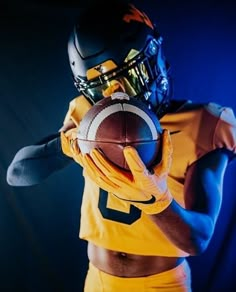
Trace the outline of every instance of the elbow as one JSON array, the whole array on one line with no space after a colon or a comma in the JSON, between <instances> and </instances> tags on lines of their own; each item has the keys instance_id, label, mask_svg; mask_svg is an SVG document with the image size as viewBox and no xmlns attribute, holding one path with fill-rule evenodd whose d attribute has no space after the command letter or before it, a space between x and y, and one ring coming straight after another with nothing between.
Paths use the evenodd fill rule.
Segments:
<instances>
[{"instance_id":1,"label":"elbow","mask_svg":"<svg viewBox=\"0 0 236 292\"><path fill-rule=\"evenodd\" d=\"M11 164L8 168L7 170L6 179L7 183L11 186L18 186L19 177L20 175L20 171L16 166L15 168L15 164Z\"/></svg>"},{"instance_id":2,"label":"elbow","mask_svg":"<svg viewBox=\"0 0 236 292\"><path fill-rule=\"evenodd\" d=\"M25 173L24 167L21 163L15 162L13 163L11 163L7 170L6 179L8 185L15 187L19 187L30 186L34 184L36 184L31 178L31 181L28 177L27 173Z\"/></svg>"},{"instance_id":3,"label":"elbow","mask_svg":"<svg viewBox=\"0 0 236 292\"><path fill-rule=\"evenodd\" d=\"M189 247L185 250L192 256L197 256L203 254L206 250L209 244L209 238L208 240L204 239L200 239L196 240L193 240Z\"/></svg>"},{"instance_id":4,"label":"elbow","mask_svg":"<svg viewBox=\"0 0 236 292\"><path fill-rule=\"evenodd\" d=\"M196 256L200 255L205 252L209 244L210 240L209 238L197 237L199 238L193 237L182 237L182 240L177 243L176 246L185 252L192 256Z\"/></svg>"},{"instance_id":5,"label":"elbow","mask_svg":"<svg viewBox=\"0 0 236 292\"><path fill-rule=\"evenodd\" d=\"M208 227L204 230L206 231L201 233L196 234L190 239L190 243L189 254L193 256L195 256L200 255L204 253L208 247L213 234L214 229L214 225L212 221L213 220L209 220L209 224L207 225Z\"/></svg>"},{"instance_id":6,"label":"elbow","mask_svg":"<svg viewBox=\"0 0 236 292\"><path fill-rule=\"evenodd\" d=\"M213 236L214 228L215 225L213 220L209 217L205 217L209 220L206 220L205 223L206 223L202 229L197 232L193 233L190 239L190 245L189 254L193 256L195 256L203 254L207 249L211 240L212 236Z\"/></svg>"},{"instance_id":7,"label":"elbow","mask_svg":"<svg viewBox=\"0 0 236 292\"><path fill-rule=\"evenodd\" d=\"M201 232L192 233L188 238L189 239L185 238L185 246L184 250L192 256L197 256L202 254L206 251L208 247L213 234L214 228L214 226L212 220L209 220L209 223L203 233L203 230L201 230Z\"/></svg>"},{"instance_id":8,"label":"elbow","mask_svg":"<svg viewBox=\"0 0 236 292\"><path fill-rule=\"evenodd\" d=\"M10 165L7 170L6 179L7 183L11 186L14 186L14 167L11 166L13 165Z\"/></svg>"}]
</instances>

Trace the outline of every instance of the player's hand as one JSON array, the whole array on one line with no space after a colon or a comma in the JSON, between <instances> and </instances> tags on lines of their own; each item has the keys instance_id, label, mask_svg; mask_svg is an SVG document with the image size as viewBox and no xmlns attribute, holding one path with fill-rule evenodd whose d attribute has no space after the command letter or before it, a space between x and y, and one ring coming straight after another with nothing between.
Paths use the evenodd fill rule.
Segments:
<instances>
[{"instance_id":1,"label":"player's hand","mask_svg":"<svg viewBox=\"0 0 236 292\"><path fill-rule=\"evenodd\" d=\"M84 165L87 173L93 181L97 183L102 189L112 193L120 199L127 201L136 206L148 214L154 214L162 211L169 206L172 200L172 197L168 189L167 182L167 178L171 164L172 158L172 146L168 130L164 130L162 137L162 161L150 172L143 163L137 152L134 148L129 146L124 149L124 155L131 172L123 171L107 161L107 160L98 150L94 149L90 154L83 157Z\"/></svg>"},{"instance_id":2,"label":"player's hand","mask_svg":"<svg viewBox=\"0 0 236 292\"><path fill-rule=\"evenodd\" d=\"M78 146L77 139L77 134L78 130L77 128L73 128L66 132L61 132L61 145L63 153L68 156L72 158L79 164L83 167L84 167L83 162L83 156Z\"/></svg>"}]
</instances>

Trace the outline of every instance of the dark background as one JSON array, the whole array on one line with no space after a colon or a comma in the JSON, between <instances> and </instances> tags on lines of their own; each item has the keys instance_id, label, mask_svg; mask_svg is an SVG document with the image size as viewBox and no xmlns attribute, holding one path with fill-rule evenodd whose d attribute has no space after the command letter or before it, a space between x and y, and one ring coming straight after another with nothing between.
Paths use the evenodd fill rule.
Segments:
<instances>
[{"instance_id":1,"label":"dark background","mask_svg":"<svg viewBox=\"0 0 236 292\"><path fill-rule=\"evenodd\" d=\"M80 207L83 182L79 166L72 165L58 172L37 186L17 188L8 186L5 179L7 168L17 150L26 145L30 145L47 135L55 132L60 128L70 100L78 94L73 85L67 57L67 40L76 15L86 4L86 1L12 1L0 3L0 161L0 291L50 292L65 291L82 291L83 283L87 267L86 244L77 238L80 221ZM236 109L235 88L236 56L236 21L233 1L220 2L207 0L203 1L135 1L152 16L165 40L164 46L167 58L172 66L176 99L191 99L204 102L213 101ZM236 291L235 271L236 267L236 245L235 216L236 208L235 189L236 185L234 176L236 167L236 163L232 163L228 168L225 176L224 193L222 208L213 239L208 249L203 255L189 259L192 269L194 291L216 291ZM112 5L112 1L108 1L108 5Z\"/></svg>"}]
</instances>

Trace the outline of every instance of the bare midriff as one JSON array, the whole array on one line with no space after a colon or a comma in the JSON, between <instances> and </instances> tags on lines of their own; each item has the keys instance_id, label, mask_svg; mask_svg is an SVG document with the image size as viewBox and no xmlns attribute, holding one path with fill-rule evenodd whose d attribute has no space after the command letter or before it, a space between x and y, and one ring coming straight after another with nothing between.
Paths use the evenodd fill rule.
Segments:
<instances>
[{"instance_id":1,"label":"bare midriff","mask_svg":"<svg viewBox=\"0 0 236 292\"><path fill-rule=\"evenodd\" d=\"M91 243L88 243L88 256L90 261L95 267L104 272L115 276L122 277L132 278L133 277L143 277L156 274L161 273L174 268L182 262L184 258L173 257L157 256L150 256L138 255L126 253L115 251L110 250L99 247Z\"/></svg>"}]
</instances>

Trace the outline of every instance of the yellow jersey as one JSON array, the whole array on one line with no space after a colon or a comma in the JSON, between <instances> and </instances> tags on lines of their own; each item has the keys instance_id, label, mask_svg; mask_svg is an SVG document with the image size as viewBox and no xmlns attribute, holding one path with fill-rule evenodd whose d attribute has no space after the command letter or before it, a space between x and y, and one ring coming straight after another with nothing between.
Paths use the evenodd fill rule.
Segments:
<instances>
[{"instance_id":1,"label":"yellow jersey","mask_svg":"<svg viewBox=\"0 0 236 292\"><path fill-rule=\"evenodd\" d=\"M127 202L119 199L116 196L101 189L83 171L85 182L81 209L80 238L91 242L104 248L127 253L143 255L169 256L180 257L189 256L186 252L176 247L154 223L150 220L148 216L139 209ZM160 121L162 128L170 130L173 147L173 159L171 168L168 179L168 186L173 197L182 207L185 207L184 202L184 188L185 176L189 166L203 156L217 148L225 148L235 153L236 151L236 120L233 112L231 108L225 107L212 103L204 105L195 105L187 102L175 112L166 114ZM71 119L78 125L85 111L90 107L84 97L80 96L71 102L69 110L66 117L65 122Z\"/></svg>"}]
</instances>

